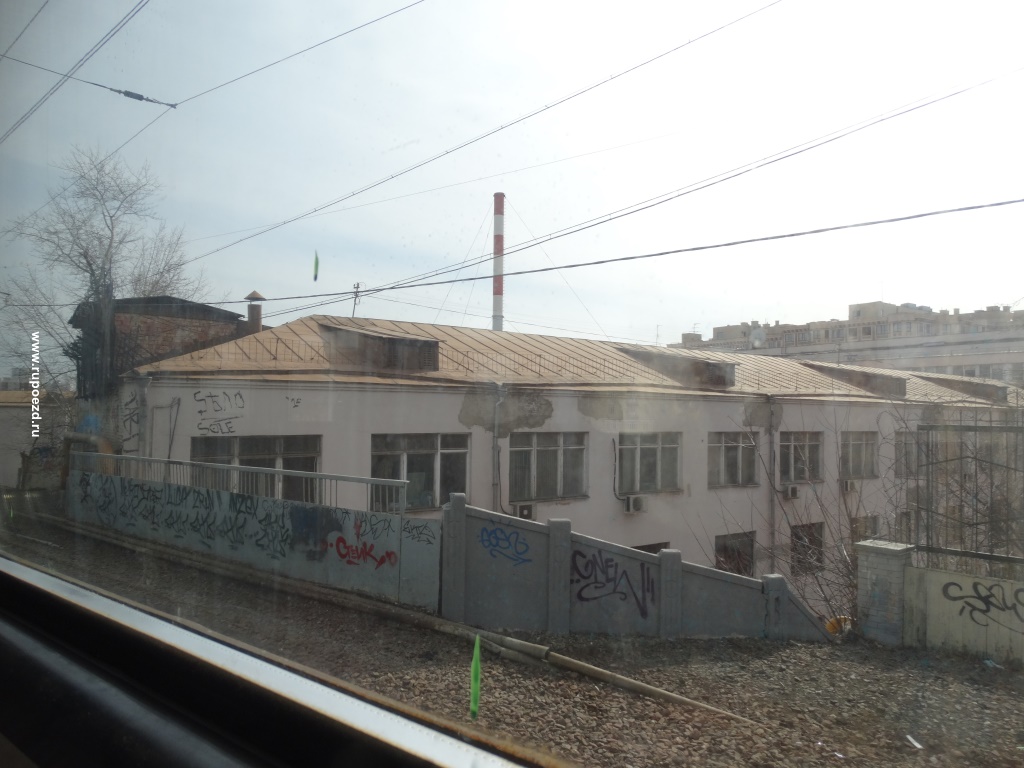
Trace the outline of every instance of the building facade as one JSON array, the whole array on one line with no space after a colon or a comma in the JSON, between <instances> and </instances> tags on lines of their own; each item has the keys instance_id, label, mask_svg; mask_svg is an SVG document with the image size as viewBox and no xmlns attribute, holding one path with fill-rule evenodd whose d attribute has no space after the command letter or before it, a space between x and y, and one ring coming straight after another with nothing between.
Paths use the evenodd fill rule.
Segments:
<instances>
[{"instance_id":1,"label":"building facade","mask_svg":"<svg viewBox=\"0 0 1024 768\"><path fill-rule=\"evenodd\" d=\"M451 492L466 492L469 504L536 520L569 519L580 533L650 551L679 549L685 560L755 576L776 572L811 581L856 538L917 532L908 505L917 499L915 473L905 461L917 455L906 446L920 423L1017 423L1022 390L950 376L930 376L723 352L682 350L392 321L313 316L204 350L139 367L121 380L118 426L124 453L167 459L407 480L408 515L436 518ZM308 503L317 501L309 485L285 477L265 493Z\"/></svg>"}]
</instances>

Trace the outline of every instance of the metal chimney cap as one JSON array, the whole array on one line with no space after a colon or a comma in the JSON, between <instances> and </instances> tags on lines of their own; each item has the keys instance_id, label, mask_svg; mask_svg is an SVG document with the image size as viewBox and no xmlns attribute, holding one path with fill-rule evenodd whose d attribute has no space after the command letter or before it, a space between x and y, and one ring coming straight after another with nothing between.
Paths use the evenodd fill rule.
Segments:
<instances>
[{"instance_id":1,"label":"metal chimney cap","mask_svg":"<svg viewBox=\"0 0 1024 768\"><path fill-rule=\"evenodd\" d=\"M250 294L245 297L244 296L245 300L252 302L259 301L265 301L266 299L258 292L254 290Z\"/></svg>"}]
</instances>

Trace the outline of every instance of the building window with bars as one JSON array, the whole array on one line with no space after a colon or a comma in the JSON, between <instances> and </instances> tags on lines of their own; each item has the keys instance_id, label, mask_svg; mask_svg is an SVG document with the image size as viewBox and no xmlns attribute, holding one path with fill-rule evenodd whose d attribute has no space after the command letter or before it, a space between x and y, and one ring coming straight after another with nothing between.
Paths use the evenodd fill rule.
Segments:
<instances>
[{"instance_id":1,"label":"building window with bars","mask_svg":"<svg viewBox=\"0 0 1024 768\"><path fill-rule=\"evenodd\" d=\"M711 432L708 439L708 487L758 485L756 463L757 459L756 444L757 433L735 432Z\"/></svg>"},{"instance_id":2,"label":"building window with bars","mask_svg":"<svg viewBox=\"0 0 1024 768\"><path fill-rule=\"evenodd\" d=\"M510 435L509 482L509 502L578 497L586 494L585 464L586 433L579 432L561 433L514 433Z\"/></svg>"},{"instance_id":3,"label":"building window with bars","mask_svg":"<svg viewBox=\"0 0 1024 768\"><path fill-rule=\"evenodd\" d=\"M791 555L790 570L792 576L801 576L817 572L823 568L823 523L791 525Z\"/></svg>"},{"instance_id":4,"label":"building window with bars","mask_svg":"<svg viewBox=\"0 0 1024 768\"><path fill-rule=\"evenodd\" d=\"M407 481L407 510L437 508L448 501L452 493L467 493L469 462L469 433L453 434L376 434L371 436L371 477Z\"/></svg>"},{"instance_id":5,"label":"building window with bars","mask_svg":"<svg viewBox=\"0 0 1024 768\"><path fill-rule=\"evenodd\" d=\"M910 478L917 477L919 468L924 464L922 453L923 446L919 443L917 433L910 431L898 431L895 437L895 447L896 451L895 474L896 478Z\"/></svg>"},{"instance_id":6,"label":"building window with bars","mask_svg":"<svg viewBox=\"0 0 1024 768\"><path fill-rule=\"evenodd\" d=\"M821 480L821 454L822 432L781 432L780 437L780 479L782 483L790 483Z\"/></svg>"},{"instance_id":7,"label":"building window with bars","mask_svg":"<svg viewBox=\"0 0 1024 768\"><path fill-rule=\"evenodd\" d=\"M191 462L227 465L241 467L308 472L318 472L321 452L321 435L292 435L287 436L213 437L192 437L191 442ZM317 501L316 479L256 472L219 472L212 469L195 468L194 481L197 485L254 495L313 503Z\"/></svg>"},{"instance_id":8,"label":"building window with bars","mask_svg":"<svg viewBox=\"0 0 1024 768\"><path fill-rule=\"evenodd\" d=\"M840 478L848 479L871 478L877 477L877 443L878 433L873 431L843 431L841 437Z\"/></svg>"},{"instance_id":9,"label":"building window with bars","mask_svg":"<svg viewBox=\"0 0 1024 768\"><path fill-rule=\"evenodd\" d=\"M618 493L645 493L678 489L680 433L663 432L665 433L619 433L619 462Z\"/></svg>"}]
</instances>

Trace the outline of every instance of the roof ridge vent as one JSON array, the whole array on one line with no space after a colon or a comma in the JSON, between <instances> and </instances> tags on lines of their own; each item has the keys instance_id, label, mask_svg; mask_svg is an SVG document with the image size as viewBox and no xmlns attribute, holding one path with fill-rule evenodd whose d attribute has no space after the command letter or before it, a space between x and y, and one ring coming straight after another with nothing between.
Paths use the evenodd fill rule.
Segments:
<instances>
[{"instance_id":1,"label":"roof ridge vent","mask_svg":"<svg viewBox=\"0 0 1024 768\"><path fill-rule=\"evenodd\" d=\"M969 396L1000 403L1008 402L1008 386L963 378L932 376L916 373L917 377L936 385L944 387Z\"/></svg>"}]
</instances>

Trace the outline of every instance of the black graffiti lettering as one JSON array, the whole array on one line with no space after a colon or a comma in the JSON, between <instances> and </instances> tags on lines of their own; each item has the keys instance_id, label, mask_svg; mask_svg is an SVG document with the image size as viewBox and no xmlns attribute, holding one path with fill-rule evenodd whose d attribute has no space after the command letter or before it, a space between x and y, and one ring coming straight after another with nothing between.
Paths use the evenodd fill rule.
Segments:
<instances>
[{"instance_id":1,"label":"black graffiti lettering","mask_svg":"<svg viewBox=\"0 0 1024 768\"><path fill-rule=\"evenodd\" d=\"M271 558L276 559L284 557L286 553L285 548L289 541L290 531L284 519L284 513L266 511L262 516L257 517L258 528L254 540L255 545L264 550Z\"/></svg>"},{"instance_id":2,"label":"black graffiti lettering","mask_svg":"<svg viewBox=\"0 0 1024 768\"><path fill-rule=\"evenodd\" d=\"M598 551L589 557L579 550L573 550L571 562L571 583L580 585L576 593L577 599L583 602L589 602L613 596L617 596L624 601L632 597L641 618L648 618L648 602L654 603L654 578L647 563L640 563L639 590L635 587L626 568L618 563L614 557Z\"/></svg>"},{"instance_id":3,"label":"black graffiti lettering","mask_svg":"<svg viewBox=\"0 0 1024 768\"><path fill-rule=\"evenodd\" d=\"M943 585L942 594L949 602L963 602L958 615L962 616L966 611L970 620L978 626L987 627L991 623L1024 633L1024 587L1018 588L1009 596L1004 585L999 583L987 584L975 580L971 586L972 592L965 592L963 585L956 581L950 581ZM1009 627L997 619L1011 620L1015 618L1020 628Z\"/></svg>"},{"instance_id":4,"label":"black graffiti lettering","mask_svg":"<svg viewBox=\"0 0 1024 768\"><path fill-rule=\"evenodd\" d=\"M388 516L384 516L368 513L357 513L355 517L354 526L354 530L357 541L368 538L376 541L383 536L393 533L394 529L393 519Z\"/></svg>"},{"instance_id":5,"label":"black graffiti lettering","mask_svg":"<svg viewBox=\"0 0 1024 768\"><path fill-rule=\"evenodd\" d=\"M414 522L409 520L405 520L402 529L403 537L417 543L432 545L436 543L436 535L433 528L425 521Z\"/></svg>"}]
</instances>

